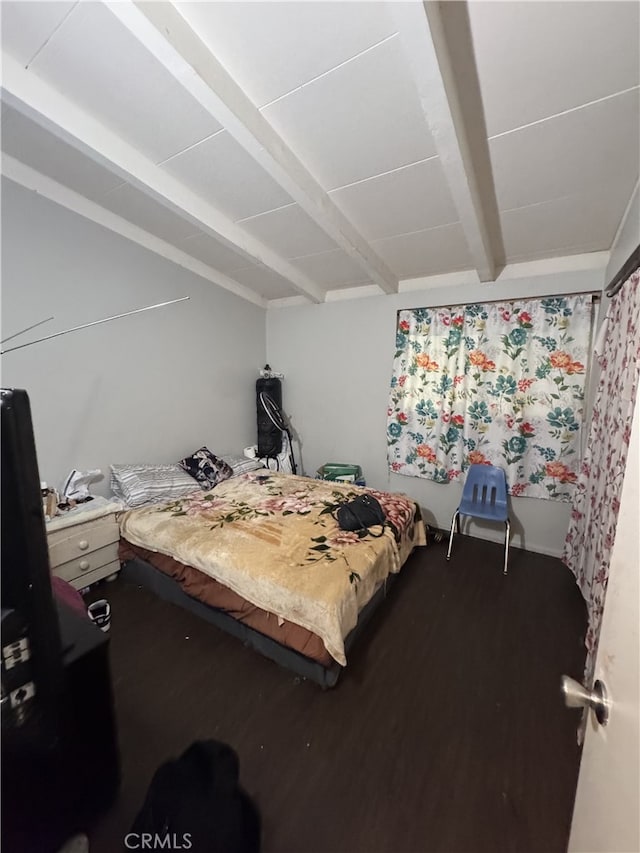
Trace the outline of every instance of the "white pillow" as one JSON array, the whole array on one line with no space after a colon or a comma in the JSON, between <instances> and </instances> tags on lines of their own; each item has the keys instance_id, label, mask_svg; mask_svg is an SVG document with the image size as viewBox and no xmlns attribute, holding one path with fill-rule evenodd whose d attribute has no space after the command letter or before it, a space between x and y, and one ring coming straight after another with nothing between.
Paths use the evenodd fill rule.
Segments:
<instances>
[{"instance_id":1,"label":"white pillow","mask_svg":"<svg viewBox=\"0 0 640 853\"><path fill-rule=\"evenodd\" d=\"M123 500L130 507L137 507L151 503L159 503L176 499L202 490L198 482L177 465L126 465L110 465L111 471L111 488L115 495Z\"/></svg>"},{"instance_id":2,"label":"white pillow","mask_svg":"<svg viewBox=\"0 0 640 853\"><path fill-rule=\"evenodd\" d=\"M247 458L243 456L235 455L226 455L221 457L232 469L233 473L232 477L252 471L260 469L265 469L263 462L258 459Z\"/></svg>"}]
</instances>

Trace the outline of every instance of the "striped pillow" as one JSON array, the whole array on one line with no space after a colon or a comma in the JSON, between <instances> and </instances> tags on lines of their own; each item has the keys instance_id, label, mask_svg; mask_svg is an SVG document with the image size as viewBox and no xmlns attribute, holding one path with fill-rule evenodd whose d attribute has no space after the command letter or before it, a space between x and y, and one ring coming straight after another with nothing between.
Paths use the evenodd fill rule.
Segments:
<instances>
[{"instance_id":1,"label":"striped pillow","mask_svg":"<svg viewBox=\"0 0 640 853\"><path fill-rule=\"evenodd\" d=\"M137 507L151 503L158 503L176 499L200 490L200 486L197 481L177 465L111 465L111 487L114 494L123 500L130 507Z\"/></svg>"},{"instance_id":2,"label":"striped pillow","mask_svg":"<svg viewBox=\"0 0 640 853\"><path fill-rule=\"evenodd\" d=\"M226 455L221 457L231 468L233 472L233 476L237 476L254 470L265 469L264 463L258 459L235 455Z\"/></svg>"}]
</instances>

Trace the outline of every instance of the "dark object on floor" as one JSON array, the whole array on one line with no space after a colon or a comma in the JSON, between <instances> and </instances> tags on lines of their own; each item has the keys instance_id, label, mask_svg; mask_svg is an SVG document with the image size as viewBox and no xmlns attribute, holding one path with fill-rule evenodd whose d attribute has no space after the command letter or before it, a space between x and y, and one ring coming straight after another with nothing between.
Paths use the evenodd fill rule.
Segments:
<instances>
[{"instance_id":1,"label":"dark object on floor","mask_svg":"<svg viewBox=\"0 0 640 853\"><path fill-rule=\"evenodd\" d=\"M426 525L426 530L427 542L429 545L434 544L440 544L444 542L446 534L442 530Z\"/></svg>"},{"instance_id":2,"label":"dark object on floor","mask_svg":"<svg viewBox=\"0 0 640 853\"><path fill-rule=\"evenodd\" d=\"M109 602L105 599L99 599L88 606L87 611L90 618L94 624L104 632L108 632L110 628L111 610Z\"/></svg>"},{"instance_id":3,"label":"dark object on floor","mask_svg":"<svg viewBox=\"0 0 640 853\"><path fill-rule=\"evenodd\" d=\"M250 796L239 786L239 760L234 750L226 744L215 740L207 740L193 743L179 759L166 762L155 773L143 806L131 829L132 834L149 833L163 837L169 836L195 853L257 853L260 849L260 815Z\"/></svg>"}]
</instances>

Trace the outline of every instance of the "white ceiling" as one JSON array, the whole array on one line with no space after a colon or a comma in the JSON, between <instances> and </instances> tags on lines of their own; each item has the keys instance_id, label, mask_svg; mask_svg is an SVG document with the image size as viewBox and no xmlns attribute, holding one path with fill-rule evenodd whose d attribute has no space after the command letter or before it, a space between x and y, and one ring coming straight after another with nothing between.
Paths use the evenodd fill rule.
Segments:
<instances>
[{"instance_id":1,"label":"white ceiling","mask_svg":"<svg viewBox=\"0 0 640 853\"><path fill-rule=\"evenodd\" d=\"M320 303L329 291L395 292L400 280L476 268L481 280L491 280L505 264L609 249L638 179L640 106L639 4L632 2L481 2L460 3L306 2L197 2L191 3L2 2L2 172L7 176L137 240L143 228L179 264L188 255L207 278L261 304L293 296Z\"/></svg>"}]
</instances>

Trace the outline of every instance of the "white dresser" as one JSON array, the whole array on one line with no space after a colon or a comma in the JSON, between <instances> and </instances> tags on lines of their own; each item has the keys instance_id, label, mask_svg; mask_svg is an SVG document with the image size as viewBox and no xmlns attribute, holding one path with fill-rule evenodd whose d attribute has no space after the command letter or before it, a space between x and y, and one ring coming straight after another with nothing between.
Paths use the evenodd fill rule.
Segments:
<instances>
[{"instance_id":1,"label":"white dresser","mask_svg":"<svg viewBox=\"0 0 640 853\"><path fill-rule=\"evenodd\" d=\"M121 504L96 497L93 501L83 504L63 515L57 516L46 524L50 563L53 574L72 584L77 589L84 588L118 572L120 568L118 557L119 527L117 521L117 513L123 510Z\"/></svg>"}]
</instances>

